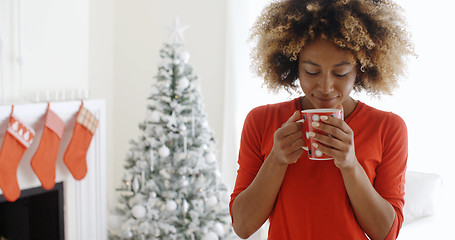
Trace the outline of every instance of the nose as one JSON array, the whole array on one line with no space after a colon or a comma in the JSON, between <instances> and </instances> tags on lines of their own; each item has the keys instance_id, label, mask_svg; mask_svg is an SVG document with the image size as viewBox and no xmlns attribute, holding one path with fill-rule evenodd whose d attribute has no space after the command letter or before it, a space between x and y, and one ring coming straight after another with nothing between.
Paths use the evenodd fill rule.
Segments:
<instances>
[{"instance_id":1,"label":"nose","mask_svg":"<svg viewBox=\"0 0 455 240\"><path fill-rule=\"evenodd\" d=\"M333 91L334 89L334 80L330 75L329 73L324 73L318 84L319 91L320 91L327 94Z\"/></svg>"}]
</instances>

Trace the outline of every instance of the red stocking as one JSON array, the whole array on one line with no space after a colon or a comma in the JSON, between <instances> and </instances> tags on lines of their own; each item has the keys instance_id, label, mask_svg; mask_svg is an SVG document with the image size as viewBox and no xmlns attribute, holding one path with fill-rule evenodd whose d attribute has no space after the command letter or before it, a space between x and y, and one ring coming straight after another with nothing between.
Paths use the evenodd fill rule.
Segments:
<instances>
[{"instance_id":1,"label":"red stocking","mask_svg":"<svg viewBox=\"0 0 455 240\"><path fill-rule=\"evenodd\" d=\"M64 155L64 161L68 168L71 173L76 180L82 180L85 176L87 171L86 156L87 151L90 145L91 140L97 128L98 122L94 115L81 105L80 109L77 115L77 118L70 143Z\"/></svg>"},{"instance_id":2,"label":"red stocking","mask_svg":"<svg viewBox=\"0 0 455 240\"><path fill-rule=\"evenodd\" d=\"M31 161L31 165L37 176L41 182L43 189L49 190L53 188L55 184L55 173L57 156L59 148L60 142L64 129L64 123L57 114L56 114L48 107L46 114L44 128L39 146L36 152Z\"/></svg>"},{"instance_id":3,"label":"red stocking","mask_svg":"<svg viewBox=\"0 0 455 240\"><path fill-rule=\"evenodd\" d=\"M0 186L4 196L8 201L15 202L20 195L20 190L17 179L17 169L20 161L24 153L31 143L35 134L33 130L20 122L11 113L8 126L0 153Z\"/></svg>"}]
</instances>

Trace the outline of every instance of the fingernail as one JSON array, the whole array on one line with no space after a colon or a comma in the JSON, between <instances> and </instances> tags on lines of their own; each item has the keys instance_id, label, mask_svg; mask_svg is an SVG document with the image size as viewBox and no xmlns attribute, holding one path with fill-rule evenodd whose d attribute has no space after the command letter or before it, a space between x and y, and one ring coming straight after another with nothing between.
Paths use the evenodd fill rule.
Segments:
<instances>
[{"instance_id":1,"label":"fingernail","mask_svg":"<svg viewBox=\"0 0 455 240\"><path fill-rule=\"evenodd\" d=\"M311 144L314 146L312 147L318 148L318 144L316 143Z\"/></svg>"},{"instance_id":2,"label":"fingernail","mask_svg":"<svg viewBox=\"0 0 455 240\"><path fill-rule=\"evenodd\" d=\"M328 120L328 117L326 116L321 116L320 119L324 121Z\"/></svg>"},{"instance_id":3,"label":"fingernail","mask_svg":"<svg viewBox=\"0 0 455 240\"><path fill-rule=\"evenodd\" d=\"M310 132L307 134L311 137L314 137L315 135L315 133L314 132Z\"/></svg>"},{"instance_id":4,"label":"fingernail","mask_svg":"<svg viewBox=\"0 0 455 240\"><path fill-rule=\"evenodd\" d=\"M319 127L320 124L316 122L312 122L312 126L316 128Z\"/></svg>"}]
</instances>

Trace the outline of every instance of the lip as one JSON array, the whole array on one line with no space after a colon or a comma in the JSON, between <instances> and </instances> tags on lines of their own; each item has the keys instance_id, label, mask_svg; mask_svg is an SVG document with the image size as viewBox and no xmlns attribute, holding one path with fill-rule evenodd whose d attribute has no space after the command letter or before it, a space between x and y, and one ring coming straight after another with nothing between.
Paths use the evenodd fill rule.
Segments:
<instances>
[{"instance_id":1,"label":"lip","mask_svg":"<svg viewBox=\"0 0 455 240\"><path fill-rule=\"evenodd\" d=\"M325 107L330 106L334 104L338 97L337 96L333 97L326 97L314 96L313 94L314 99L318 102L321 103L319 104Z\"/></svg>"},{"instance_id":2,"label":"lip","mask_svg":"<svg viewBox=\"0 0 455 240\"><path fill-rule=\"evenodd\" d=\"M336 99L337 99L336 95L335 97L324 97L312 96L319 101L324 102L330 102L335 100Z\"/></svg>"}]
</instances>

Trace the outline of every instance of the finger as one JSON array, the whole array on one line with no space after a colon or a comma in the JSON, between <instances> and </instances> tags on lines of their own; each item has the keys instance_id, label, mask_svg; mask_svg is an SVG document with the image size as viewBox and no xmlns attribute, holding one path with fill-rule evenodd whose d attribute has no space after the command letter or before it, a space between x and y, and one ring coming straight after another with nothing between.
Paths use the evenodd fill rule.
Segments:
<instances>
[{"instance_id":1,"label":"finger","mask_svg":"<svg viewBox=\"0 0 455 240\"><path fill-rule=\"evenodd\" d=\"M313 122L312 125L313 128L324 133L324 134L329 136L330 137L343 141L348 139L349 137L349 135L343 132L343 131L336 127L322 122L316 123L317 122ZM315 131L309 134L314 135Z\"/></svg>"},{"instance_id":2,"label":"finger","mask_svg":"<svg viewBox=\"0 0 455 240\"><path fill-rule=\"evenodd\" d=\"M290 122L292 123L287 123L285 124L275 132L277 139L281 139L286 138L291 135L296 133L301 132L302 127L301 124L297 123L294 123Z\"/></svg>"},{"instance_id":3,"label":"finger","mask_svg":"<svg viewBox=\"0 0 455 240\"><path fill-rule=\"evenodd\" d=\"M302 155L304 151L302 147L304 144L304 142L302 138L301 138L290 145L286 154L287 158L290 159L295 159L295 161Z\"/></svg>"},{"instance_id":4,"label":"finger","mask_svg":"<svg viewBox=\"0 0 455 240\"><path fill-rule=\"evenodd\" d=\"M285 137L295 132L299 131L303 128L302 124L295 122L300 119L300 113L299 111L295 111L291 117L284 123L283 124L279 130L278 134L282 137Z\"/></svg>"},{"instance_id":5,"label":"finger","mask_svg":"<svg viewBox=\"0 0 455 240\"><path fill-rule=\"evenodd\" d=\"M301 139L303 142L303 135L302 131L297 131L285 137L282 141L283 146L291 146L295 142Z\"/></svg>"},{"instance_id":6,"label":"finger","mask_svg":"<svg viewBox=\"0 0 455 240\"><path fill-rule=\"evenodd\" d=\"M346 122L338 118L337 118L330 116L321 116L321 118L320 118L323 123L333 126L339 129L345 133L350 134L352 133L352 130Z\"/></svg>"},{"instance_id":7,"label":"finger","mask_svg":"<svg viewBox=\"0 0 455 240\"><path fill-rule=\"evenodd\" d=\"M331 138L333 138L343 142L348 140L351 139L351 135L346 133L337 127L330 125L322 123L317 127L314 128L316 129L323 132L325 135Z\"/></svg>"},{"instance_id":8,"label":"finger","mask_svg":"<svg viewBox=\"0 0 455 240\"><path fill-rule=\"evenodd\" d=\"M292 142L288 145L289 147L290 152L292 152L302 148L303 147L305 143L303 138L301 137Z\"/></svg>"},{"instance_id":9,"label":"finger","mask_svg":"<svg viewBox=\"0 0 455 240\"><path fill-rule=\"evenodd\" d=\"M295 122L301 118L300 113L297 109L293 114L285 123L286 125L286 123Z\"/></svg>"},{"instance_id":10,"label":"finger","mask_svg":"<svg viewBox=\"0 0 455 240\"><path fill-rule=\"evenodd\" d=\"M348 145L344 142L340 140L333 137L318 133L314 133L314 137L313 135L311 138L324 145L328 147L336 149L341 151L348 150Z\"/></svg>"},{"instance_id":11,"label":"finger","mask_svg":"<svg viewBox=\"0 0 455 240\"><path fill-rule=\"evenodd\" d=\"M297 162L297 161L301 156L304 152L304 150L300 148L293 152L289 155L289 159L292 159L291 162L288 163L293 163Z\"/></svg>"},{"instance_id":12,"label":"finger","mask_svg":"<svg viewBox=\"0 0 455 240\"><path fill-rule=\"evenodd\" d=\"M340 153L340 151L336 149L331 148L327 146L322 145L324 144L313 143L313 147L314 147L319 150L324 154L334 158L336 159Z\"/></svg>"}]
</instances>

